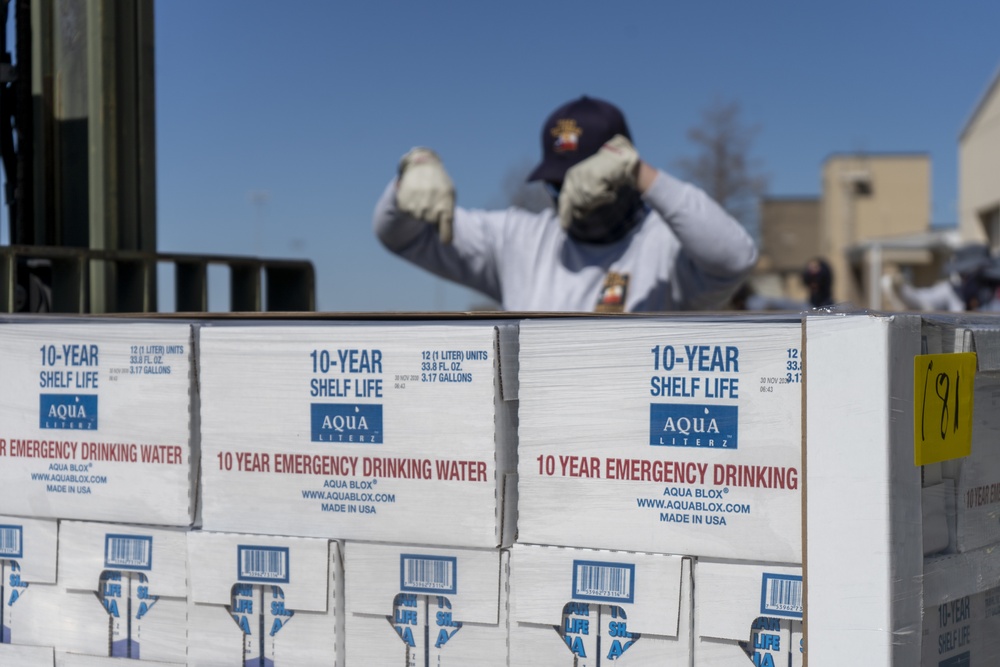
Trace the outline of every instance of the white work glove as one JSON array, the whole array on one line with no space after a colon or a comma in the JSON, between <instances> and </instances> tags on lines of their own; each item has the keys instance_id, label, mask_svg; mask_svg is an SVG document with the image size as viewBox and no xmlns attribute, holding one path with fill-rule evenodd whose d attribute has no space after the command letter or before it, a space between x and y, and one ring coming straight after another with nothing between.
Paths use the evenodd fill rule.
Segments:
<instances>
[{"instance_id":1,"label":"white work glove","mask_svg":"<svg viewBox=\"0 0 1000 667\"><path fill-rule=\"evenodd\" d=\"M396 203L399 210L417 219L424 221L437 227L440 240L443 244L451 244L455 201L455 191L453 183L436 153L428 148L417 147L411 150L401 158L396 193Z\"/></svg>"},{"instance_id":2,"label":"white work glove","mask_svg":"<svg viewBox=\"0 0 1000 667\"><path fill-rule=\"evenodd\" d=\"M559 217L563 229L568 229L573 218L581 218L600 206L612 203L615 199L618 189L626 185L635 187L639 155L627 138L619 134L608 141L593 155L573 166L567 172L559 196Z\"/></svg>"}]
</instances>

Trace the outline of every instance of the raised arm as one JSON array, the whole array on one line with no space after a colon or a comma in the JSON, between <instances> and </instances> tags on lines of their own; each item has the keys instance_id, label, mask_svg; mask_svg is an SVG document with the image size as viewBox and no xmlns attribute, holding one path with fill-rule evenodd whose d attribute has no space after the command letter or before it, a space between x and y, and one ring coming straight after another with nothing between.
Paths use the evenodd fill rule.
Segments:
<instances>
[{"instance_id":1,"label":"raised arm","mask_svg":"<svg viewBox=\"0 0 1000 667\"><path fill-rule=\"evenodd\" d=\"M424 174L418 182L406 182L408 172L404 169L401 175L389 183L376 205L373 217L373 230L384 246L393 253L439 276L479 291L501 302L500 283L497 271L497 262L504 212L468 211L454 205L454 189L449 197L441 179Z\"/></svg>"},{"instance_id":2,"label":"raised arm","mask_svg":"<svg viewBox=\"0 0 1000 667\"><path fill-rule=\"evenodd\" d=\"M657 171L645 163L640 163L638 181L645 201L662 217L680 241L683 255L702 273L715 279L731 281L736 284L750 272L757 262L758 250L753 240L743 227L703 191L697 187L679 180L662 171Z\"/></svg>"}]
</instances>

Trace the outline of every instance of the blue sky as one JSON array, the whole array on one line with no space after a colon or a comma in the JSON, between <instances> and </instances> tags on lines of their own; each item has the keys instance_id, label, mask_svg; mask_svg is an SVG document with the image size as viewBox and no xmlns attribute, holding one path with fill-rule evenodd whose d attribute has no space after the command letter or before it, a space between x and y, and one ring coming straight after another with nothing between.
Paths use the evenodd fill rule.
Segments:
<instances>
[{"instance_id":1,"label":"blue sky","mask_svg":"<svg viewBox=\"0 0 1000 667\"><path fill-rule=\"evenodd\" d=\"M158 0L156 6L158 225L159 250L309 258L316 267L319 311L463 310L480 300L474 293L437 279L384 251L371 232L371 211L404 152L416 144L436 148L454 179L460 205L487 208L505 203L504 176L537 160L541 122L554 107L583 93L611 100L624 109L640 154L654 166L668 168L695 151L684 135L714 99L739 101L745 122L761 126L752 151L769 176L771 195L818 195L821 163L831 152L928 152L932 161L932 223L941 225L957 220L957 136L1000 65L1000 2L986 0L955 3L846 1L829 3L718 1L690 2L442 2L367 2L224 0Z\"/></svg>"}]
</instances>

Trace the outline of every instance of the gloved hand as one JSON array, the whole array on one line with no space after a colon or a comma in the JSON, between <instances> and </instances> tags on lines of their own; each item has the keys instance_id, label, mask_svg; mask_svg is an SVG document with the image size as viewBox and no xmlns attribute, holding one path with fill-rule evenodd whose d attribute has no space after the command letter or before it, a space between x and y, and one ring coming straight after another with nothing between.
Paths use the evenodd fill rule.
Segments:
<instances>
[{"instance_id":1,"label":"gloved hand","mask_svg":"<svg viewBox=\"0 0 1000 667\"><path fill-rule=\"evenodd\" d=\"M562 228L568 229L573 218L581 218L598 207L613 202L619 189L624 186L636 187L636 174L640 156L627 138L621 135L616 135L599 149L596 153L570 168L567 172L559 196L559 215Z\"/></svg>"},{"instance_id":2,"label":"gloved hand","mask_svg":"<svg viewBox=\"0 0 1000 667\"><path fill-rule=\"evenodd\" d=\"M455 202L455 191L453 183L436 153L428 148L417 147L411 150L403 156L400 162L396 194L396 202L399 210L415 218L436 226L442 243L449 244L452 239L452 226Z\"/></svg>"}]
</instances>

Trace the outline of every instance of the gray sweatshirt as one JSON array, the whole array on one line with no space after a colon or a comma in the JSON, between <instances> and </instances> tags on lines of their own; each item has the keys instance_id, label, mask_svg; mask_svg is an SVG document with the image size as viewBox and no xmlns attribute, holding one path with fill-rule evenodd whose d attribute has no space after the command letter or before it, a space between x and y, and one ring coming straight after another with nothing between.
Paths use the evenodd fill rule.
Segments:
<instances>
[{"instance_id":1,"label":"gray sweatshirt","mask_svg":"<svg viewBox=\"0 0 1000 667\"><path fill-rule=\"evenodd\" d=\"M375 208L373 224L377 236L390 251L442 277L484 293L511 311L569 311L638 312L707 309L721 306L756 264L758 253L754 243L743 227L701 190L661 171L643 197L650 210L640 224L621 240L607 245L576 242L565 233L553 208L536 214L517 208L495 211L455 208L453 244L445 246L439 242L435 228L396 209L394 181L389 184Z\"/></svg>"}]
</instances>

